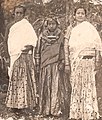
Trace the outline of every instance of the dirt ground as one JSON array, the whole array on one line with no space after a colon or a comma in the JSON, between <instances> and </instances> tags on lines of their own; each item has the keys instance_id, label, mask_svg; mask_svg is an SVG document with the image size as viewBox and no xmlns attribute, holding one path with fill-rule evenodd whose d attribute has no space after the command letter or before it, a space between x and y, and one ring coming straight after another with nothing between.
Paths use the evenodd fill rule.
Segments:
<instances>
[{"instance_id":1,"label":"dirt ground","mask_svg":"<svg viewBox=\"0 0 102 120\"><path fill-rule=\"evenodd\" d=\"M58 118L44 117L40 116L35 114L35 112L33 113L32 111L32 114L25 114L27 113L23 114L22 113L19 117L18 115L13 113L6 107L5 103L6 93L4 93L0 92L0 120L65 120L62 118Z\"/></svg>"}]
</instances>

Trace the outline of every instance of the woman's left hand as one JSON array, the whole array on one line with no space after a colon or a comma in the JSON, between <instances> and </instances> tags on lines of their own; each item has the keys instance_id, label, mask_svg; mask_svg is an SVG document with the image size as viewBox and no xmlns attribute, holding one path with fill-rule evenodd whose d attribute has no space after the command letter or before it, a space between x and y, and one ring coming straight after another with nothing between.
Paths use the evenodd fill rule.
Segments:
<instances>
[{"instance_id":1,"label":"woman's left hand","mask_svg":"<svg viewBox=\"0 0 102 120\"><path fill-rule=\"evenodd\" d=\"M65 66L65 64L61 62L58 64L58 67L59 71L63 71Z\"/></svg>"},{"instance_id":2,"label":"woman's left hand","mask_svg":"<svg viewBox=\"0 0 102 120\"><path fill-rule=\"evenodd\" d=\"M29 45L27 45L23 47L25 48L21 50L23 51L21 52L26 52L24 53L30 52L28 51L33 49L33 46Z\"/></svg>"},{"instance_id":3,"label":"woman's left hand","mask_svg":"<svg viewBox=\"0 0 102 120\"><path fill-rule=\"evenodd\" d=\"M28 45L24 46L27 50L30 50L34 47L31 45Z\"/></svg>"}]
</instances>

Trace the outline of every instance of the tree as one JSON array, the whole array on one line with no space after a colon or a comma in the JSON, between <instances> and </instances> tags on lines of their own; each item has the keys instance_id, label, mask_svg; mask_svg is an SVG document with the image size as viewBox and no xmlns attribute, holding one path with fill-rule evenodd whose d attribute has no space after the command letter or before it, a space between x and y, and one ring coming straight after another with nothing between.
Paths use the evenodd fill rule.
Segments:
<instances>
[{"instance_id":1,"label":"tree","mask_svg":"<svg viewBox=\"0 0 102 120\"><path fill-rule=\"evenodd\" d=\"M3 9L1 5L3 1L0 1L0 34L1 32L4 36L5 29L4 18L4 16Z\"/></svg>"},{"instance_id":2,"label":"tree","mask_svg":"<svg viewBox=\"0 0 102 120\"><path fill-rule=\"evenodd\" d=\"M45 13L46 15L51 14L65 14L66 6L66 1L64 0L51 0L50 2L45 4Z\"/></svg>"}]
</instances>

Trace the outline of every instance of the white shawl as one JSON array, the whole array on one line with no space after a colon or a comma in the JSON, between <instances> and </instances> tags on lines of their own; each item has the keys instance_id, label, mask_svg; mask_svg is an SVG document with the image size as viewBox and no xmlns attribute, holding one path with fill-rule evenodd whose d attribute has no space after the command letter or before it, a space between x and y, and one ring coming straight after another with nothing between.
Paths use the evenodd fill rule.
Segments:
<instances>
[{"instance_id":1,"label":"white shawl","mask_svg":"<svg viewBox=\"0 0 102 120\"><path fill-rule=\"evenodd\" d=\"M22 52L22 49L23 51L25 45L31 45L35 47L37 42L37 37L35 32L32 26L26 19L22 19L22 20L14 24L10 29L10 31L8 37L8 49L11 61L10 62L10 69L9 74L11 77L11 73L14 62L18 59Z\"/></svg>"},{"instance_id":2,"label":"white shawl","mask_svg":"<svg viewBox=\"0 0 102 120\"><path fill-rule=\"evenodd\" d=\"M94 48L97 50L102 51L102 46L101 39L97 31L94 26L90 23L86 21L85 21L81 23L72 29L71 34L69 41L69 46L70 54L71 64L73 64L73 63L76 59L82 50L85 50L87 48L93 49Z\"/></svg>"}]
</instances>

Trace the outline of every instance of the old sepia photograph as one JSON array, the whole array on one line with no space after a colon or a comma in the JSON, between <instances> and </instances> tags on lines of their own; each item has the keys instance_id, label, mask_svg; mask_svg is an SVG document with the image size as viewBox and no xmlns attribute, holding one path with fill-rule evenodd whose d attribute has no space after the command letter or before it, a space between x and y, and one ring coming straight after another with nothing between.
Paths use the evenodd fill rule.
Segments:
<instances>
[{"instance_id":1,"label":"old sepia photograph","mask_svg":"<svg viewBox=\"0 0 102 120\"><path fill-rule=\"evenodd\" d=\"M0 0L0 120L102 120L102 0Z\"/></svg>"}]
</instances>

